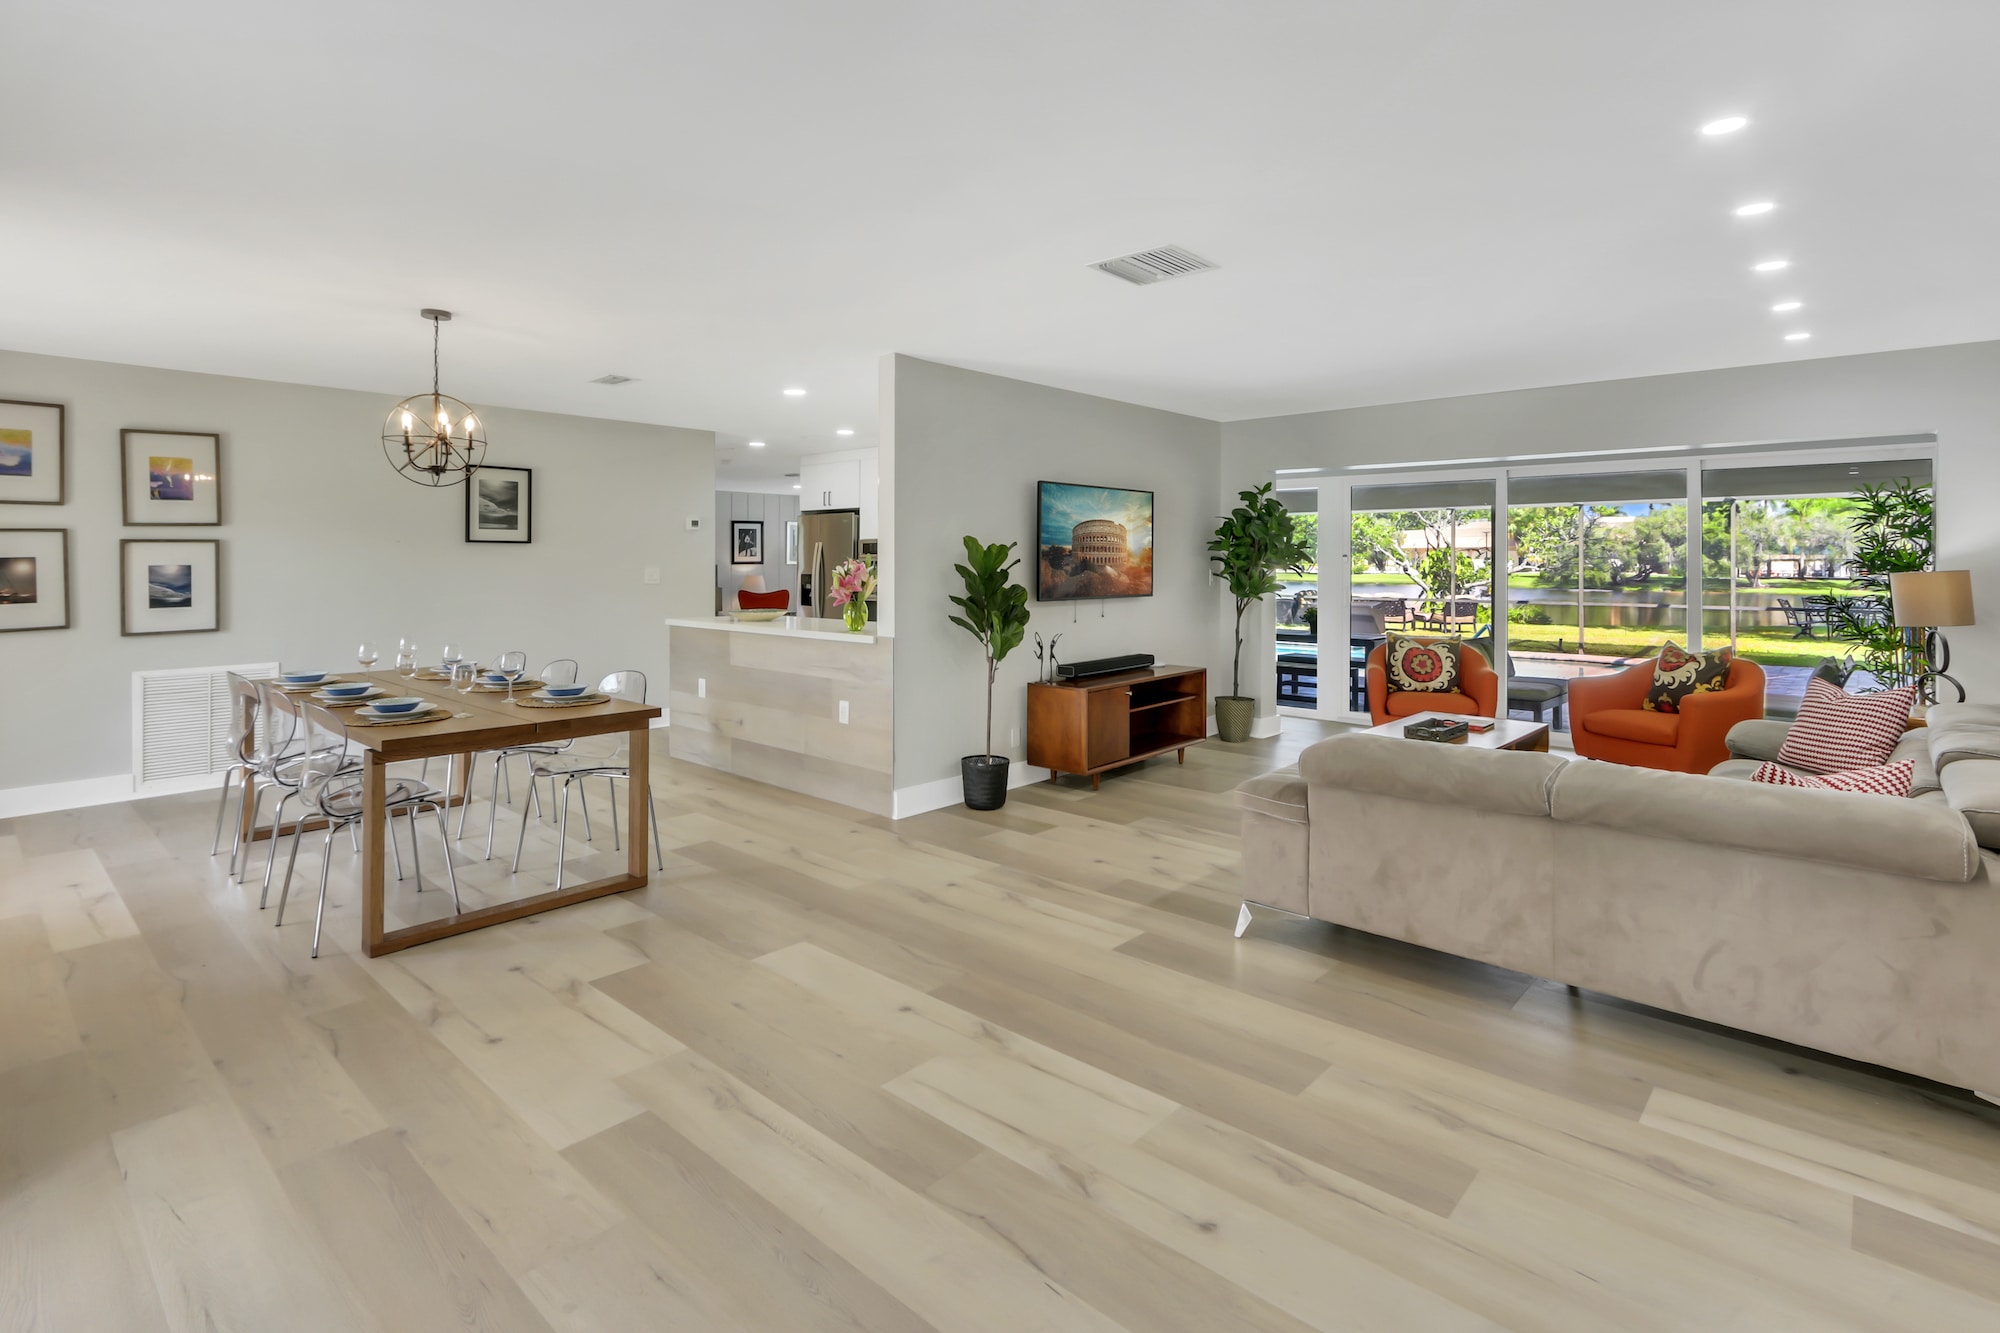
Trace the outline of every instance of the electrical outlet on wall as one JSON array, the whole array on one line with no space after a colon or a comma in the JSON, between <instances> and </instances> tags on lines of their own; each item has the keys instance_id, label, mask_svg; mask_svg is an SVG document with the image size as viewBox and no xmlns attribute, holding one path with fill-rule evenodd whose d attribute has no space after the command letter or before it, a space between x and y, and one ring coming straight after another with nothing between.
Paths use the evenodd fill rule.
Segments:
<instances>
[{"instance_id":1,"label":"electrical outlet on wall","mask_svg":"<svg viewBox=\"0 0 2000 1333\"><path fill-rule=\"evenodd\" d=\"M848 724L850 720L850 706L849 701L843 699L838 702L838 720L840 724Z\"/></svg>"},{"instance_id":2,"label":"electrical outlet on wall","mask_svg":"<svg viewBox=\"0 0 2000 1333\"><path fill-rule=\"evenodd\" d=\"M661 583L661 569L657 567L644 567L642 575L642 579L645 584L656 585Z\"/></svg>"},{"instance_id":3,"label":"electrical outlet on wall","mask_svg":"<svg viewBox=\"0 0 2000 1333\"><path fill-rule=\"evenodd\" d=\"M686 530L691 532L701 530L703 523L702 517L696 516L691 516L686 519Z\"/></svg>"},{"instance_id":4,"label":"electrical outlet on wall","mask_svg":"<svg viewBox=\"0 0 2000 1333\"><path fill-rule=\"evenodd\" d=\"M706 698L706 682L705 677L697 679L697 698Z\"/></svg>"}]
</instances>

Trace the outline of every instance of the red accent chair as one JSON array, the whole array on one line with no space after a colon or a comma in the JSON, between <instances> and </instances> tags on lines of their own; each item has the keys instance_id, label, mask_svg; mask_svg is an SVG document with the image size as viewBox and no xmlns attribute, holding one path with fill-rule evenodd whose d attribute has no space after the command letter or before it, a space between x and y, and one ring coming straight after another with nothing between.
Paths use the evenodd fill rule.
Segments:
<instances>
[{"instance_id":1,"label":"red accent chair","mask_svg":"<svg viewBox=\"0 0 2000 1333\"><path fill-rule=\"evenodd\" d=\"M1426 712L1443 712L1497 718L1501 687L1500 678L1480 650L1461 643L1457 647L1460 692L1390 692L1386 664L1386 644L1379 644L1370 651L1365 668L1368 705L1374 725L1384 725L1393 720Z\"/></svg>"},{"instance_id":2,"label":"red accent chair","mask_svg":"<svg viewBox=\"0 0 2000 1333\"><path fill-rule=\"evenodd\" d=\"M738 607L742 610L764 610L768 609L783 610L789 609L791 593L787 589L770 592L757 592L742 590L737 595Z\"/></svg>"},{"instance_id":3,"label":"red accent chair","mask_svg":"<svg viewBox=\"0 0 2000 1333\"><path fill-rule=\"evenodd\" d=\"M1735 723L1764 717L1766 675L1756 662L1738 656L1732 660L1723 690L1685 695L1676 714L1646 710L1642 705L1652 681L1656 663L1650 659L1613 674L1574 678L1567 684L1572 744L1578 756L1645 768L1704 774L1730 757L1725 738Z\"/></svg>"}]
</instances>

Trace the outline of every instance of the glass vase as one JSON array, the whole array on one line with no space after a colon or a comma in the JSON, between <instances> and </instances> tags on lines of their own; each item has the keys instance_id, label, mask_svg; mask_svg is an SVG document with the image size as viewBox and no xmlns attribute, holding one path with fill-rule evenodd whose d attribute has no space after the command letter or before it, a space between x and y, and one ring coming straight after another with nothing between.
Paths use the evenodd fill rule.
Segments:
<instances>
[{"instance_id":1,"label":"glass vase","mask_svg":"<svg viewBox=\"0 0 2000 1333\"><path fill-rule=\"evenodd\" d=\"M865 631L868 619L867 605L859 598L853 598L842 607L842 616L846 629L850 632L859 633Z\"/></svg>"}]
</instances>

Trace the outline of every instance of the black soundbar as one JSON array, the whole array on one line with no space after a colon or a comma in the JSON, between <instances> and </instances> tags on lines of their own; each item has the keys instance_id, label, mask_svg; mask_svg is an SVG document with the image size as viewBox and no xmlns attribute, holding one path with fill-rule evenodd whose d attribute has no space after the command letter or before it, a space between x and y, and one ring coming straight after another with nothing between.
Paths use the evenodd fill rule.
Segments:
<instances>
[{"instance_id":1,"label":"black soundbar","mask_svg":"<svg viewBox=\"0 0 2000 1333\"><path fill-rule=\"evenodd\" d=\"M1057 670L1058 678L1063 680L1084 678L1153 666L1156 659L1152 654L1139 653L1071 663L1059 663Z\"/></svg>"}]
</instances>

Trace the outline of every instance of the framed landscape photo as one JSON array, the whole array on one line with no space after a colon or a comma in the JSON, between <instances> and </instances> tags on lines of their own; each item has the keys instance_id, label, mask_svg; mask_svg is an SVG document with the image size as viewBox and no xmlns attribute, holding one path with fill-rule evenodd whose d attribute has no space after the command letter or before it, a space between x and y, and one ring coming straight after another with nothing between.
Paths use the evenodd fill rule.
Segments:
<instances>
[{"instance_id":1,"label":"framed landscape photo","mask_svg":"<svg viewBox=\"0 0 2000 1333\"><path fill-rule=\"evenodd\" d=\"M209 632L219 630L219 542L215 540L160 540L126 539L121 541L121 635Z\"/></svg>"},{"instance_id":2,"label":"framed landscape photo","mask_svg":"<svg viewBox=\"0 0 2000 1333\"><path fill-rule=\"evenodd\" d=\"M764 523L760 520L732 520L730 524L730 541L731 563L735 565L760 565L765 562L764 547Z\"/></svg>"},{"instance_id":3,"label":"framed landscape photo","mask_svg":"<svg viewBox=\"0 0 2000 1333\"><path fill-rule=\"evenodd\" d=\"M66 413L62 405L0 399L0 504L63 504L65 497L66 455Z\"/></svg>"},{"instance_id":4,"label":"framed landscape photo","mask_svg":"<svg viewBox=\"0 0 2000 1333\"><path fill-rule=\"evenodd\" d=\"M121 431L124 520L126 526L214 526L220 524L220 447L217 433L128 429Z\"/></svg>"},{"instance_id":5,"label":"framed landscape photo","mask_svg":"<svg viewBox=\"0 0 2000 1333\"><path fill-rule=\"evenodd\" d=\"M0 529L0 632L69 628L68 535L67 529Z\"/></svg>"},{"instance_id":6,"label":"framed landscape photo","mask_svg":"<svg viewBox=\"0 0 2000 1333\"><path fill-rule=\"evenodd\" d=\"M469 542L524 544L532 541L532 468L480 466L468 481L466 488L465 540Z\"/></svg>"}]
</instances>

